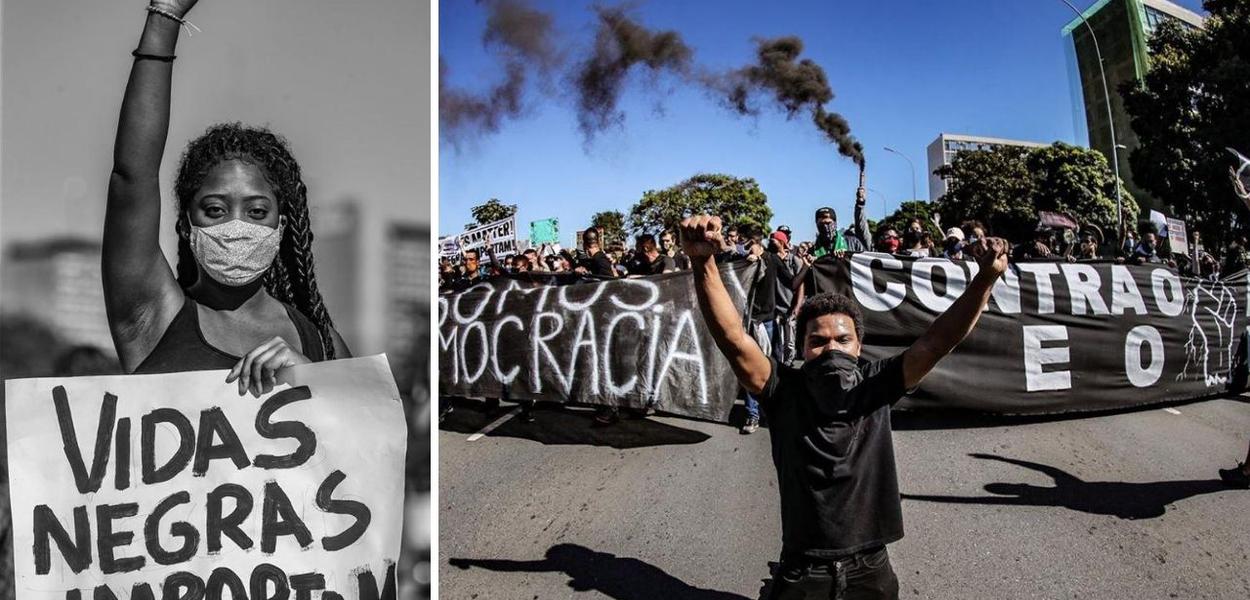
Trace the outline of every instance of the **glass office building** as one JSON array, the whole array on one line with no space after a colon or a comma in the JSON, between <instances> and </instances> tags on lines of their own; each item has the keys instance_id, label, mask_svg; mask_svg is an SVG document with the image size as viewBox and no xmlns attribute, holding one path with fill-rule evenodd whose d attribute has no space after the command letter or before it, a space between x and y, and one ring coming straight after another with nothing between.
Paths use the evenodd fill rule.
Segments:
<instances>
[{"instance_id":1,"label":"glass office building","mask_svg":"<svg viewBox=\"0 0 1250 600\"><path fill-rule=\"evenodd\" d=\"M1099 0L1082 14L1095 33L1105 72L1107 89L1110 93L1116 143L1122 146L1119 153L1119 170L1128 190L1144 209L1162 208L1161 200L1152 197L1134 183L1128 160L1129 153L1138 143L1118 90L1124 82L1142 80L1149 67L1148 39L1161 22L1176 20L1188 27L1202 27L1203 19L1200 15L1166 0ZM1075 18L1062 29L1066 43L1078 140L1085 136L1090 147L1099 150L1110 160L1113 155L1111 129L1094 41L1080 18Z\"/></svg>"}]
</instances>

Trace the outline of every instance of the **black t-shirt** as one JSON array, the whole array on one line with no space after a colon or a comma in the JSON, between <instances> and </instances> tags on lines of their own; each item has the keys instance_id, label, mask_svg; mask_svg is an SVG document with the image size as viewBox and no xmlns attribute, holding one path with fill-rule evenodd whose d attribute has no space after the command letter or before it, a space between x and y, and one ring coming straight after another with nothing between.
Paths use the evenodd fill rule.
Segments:
<instances>
[{"instance_id":1,"label":"black t-shirt","mask_svg":"<svg viewBox=\"0 0 1250 600\"><path fill-rule=\"evenodd\" d=\"M774 263L776 284L776 312L778 316L784 316L790 312L794 298L794 280L801 270L802 262L793 254L789 254L783 259L777 253L768 253L776 259Z\"/></svg>"},{"instance_id":2,"label":"black t-shirt","mask_svg":"<svg viewBox=\"0 0 1250 600\"><path fill-rule=\"evenodd\" d=\"M604 251L600 251L587 259L584 265L591 275L610 277L615 277L616 273L611 260Z\"/></svg>"},{"instance_id":3,"label":"black t-shirt","mask_svg":"<svg viewBox=\"0 0 1250 600\"><path fill-rule=\"evenodd\" d=\"M626 265L627 270L630 275L640 275L644 276L662 274L667 270L670 271L675 269L673 259L663 254L658 255L654 261L650 261L645 254L636 254Z\"/></svg>"},{"instance_id":4,"label":"black t-shirt","mask_svg":"<svg viewBox=\"0 0 1250 600\"><path fill-rule=\"evenodd\" d=\"M751 312L751 319L757 322L771 321L775 318L776 304L776 270L779 264L775 254L766 251L758 260L762 270L756 281Z\"/></svg>"},{"instance_id":5,"label":"black t-shirt","mask_svg":"<svg viewBox=\"0 0 1250 600\"><path fill-rule=\"evenodd\" d=\"M859 361L859 382L848 391L841 406L811 396L802 370L770 360L773 372L758 399L769 420L773 460L777 471L782 512L783 558L804 555L824 558L837 557L897 541L903 537L902 514L891 433L890 406L905 394L901 354L877 362Z\"/></svg>"},{"instance_id":6,"label":"black t-shirt","mask_svg":"<svg viewBox=\"0 0 1250 600\"><path fill-rule=\"evenodd\" d=\"M674 262L674 267L679 270L690 270L691 266L689 257L682 251L677 251L674 256L670 257Z\"/></svg>"}]
</instances>

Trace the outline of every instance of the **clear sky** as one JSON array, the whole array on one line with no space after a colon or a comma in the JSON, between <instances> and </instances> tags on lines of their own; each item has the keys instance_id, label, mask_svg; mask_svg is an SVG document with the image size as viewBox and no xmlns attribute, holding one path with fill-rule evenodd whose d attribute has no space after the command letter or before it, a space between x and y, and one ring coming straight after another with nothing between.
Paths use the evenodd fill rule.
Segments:
<instances>
[{"instance_id":1,"label":"clear sky","mask_svg":"<svg viewBox=\"0 0 1250 600\"><path fill-rule=\"evenodd\" d=\"M428 2L412 0L204 0L189 16L204 32L179 41L174 78L172 124L162 172L167 206L172 206L172 177L185 144L214 122L235 121L266 125L287 138L302 168L313 208L351 197L388 218L429 222ZM146 0L3 0L3 70L3 182L0 200L0 241L7 242L65 234L99 237L118 113L134 47L144 24ZM165 210L167 242L172 241L172 210Z\"/></svg>"},{"instance_id":2,"label":"clear sky","mask_svg":"<svg viewBox=\"0 0 1250 600\"><path fill-rule=\"evenodd\" d=\"M1059 0L921 0L758 2L739 0L668 2L632 2L632 16L650 29L675 29L694 50L695 62L717 70L742 66L754 60L753 38L798 35L806 44L804 55L824 67L836 96L826 107L845 116L866 150L868 186L870 218L881 218L884 206L891 211L911 196L912 176L906 160L881 149L890 145L915 162L917 196L928 199L926 147L942 132L1086 145L1077 136L1062 27L1076 16ZM821 205L833 205L843 223L849 223L858 173L803 116L787 121L779 110L767 110L758 118L740 118L677 79L660 79L659 94L640 84L644 79L634 75L623 97L624 123L584 146L567 86L557 80L554 93L528 88L525 113L500 129L455 146L442 139L439 148L439 233L455 233L472 220L469 208L492 197L519 206L518 228L524 237L532 220L559 217L563 244L599 210L627 210L647 190L668 187L698 172L720 172L757 179L775 214L772 225L789 224L801 240L814 237L813 210ZM481 43L486 9L474 0L441 0L439 50L447 65L450 85L479 92L500 78L501 64ZM575 57L593 42L595 19L592 2L534 0L534 6L553 14L566 56ZM1201 0L1178 0L1179 4L1201 13ZM1082 10L1091 0L1072 0Z\"/></svg>"}]
</instances>

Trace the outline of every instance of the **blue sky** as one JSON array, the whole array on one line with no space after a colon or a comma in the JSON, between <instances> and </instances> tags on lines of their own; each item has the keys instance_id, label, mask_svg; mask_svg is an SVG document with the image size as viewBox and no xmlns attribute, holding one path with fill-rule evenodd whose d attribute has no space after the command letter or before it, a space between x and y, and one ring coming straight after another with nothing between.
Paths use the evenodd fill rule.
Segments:
<instances>
[{"instance_id":1,"label":"blue sky","mask_svg":"<svg viewBox=\"0 0 1250 600\"><path fill-rule=\"evenodd\" d=\"M1077 136L1062 27L1075 16L1060 0L888 0L876 2L816 1L763 3L742 0L665 2L630 3L633 18L651 29L676 29L694 50L695 63L715 69L737 68L754 60L753 38L798 35L806 44L804 55L824 67L836 96L826 107L845 116L866 150L868 186L870 218L881 218L883 201L889 211L911 196L912 176L907 161L882 149L886 145L901 151L915 162L918 197L927 199L926 146L942 132L1086 145ZM698 172L720 172L757 179L774 212L773 227L788 223L802 240L813 238L812 211L831 204L848 223L858 174L854 164L840 156L805 117L787 120L782 112L768 108L757 118L735 116L700 91L661 77L657 91L647 89L641 76L632 76L621 101L625 123L600 135L587 148L577 127L573 98L557 80L554 92L528 88L524 115L458 146L439 140L439 233L455 233L471 220L470 208L492 197L519 205L518 228L524 236L531 220L558 216L565 245L597 210L627 210L647 190L668 187ZM481 45L486 9L472 0L440 1L439 50L449 69L448 83L463 90L482 91L499 79L501 63ZM593 41L595 18L592 3L533 0L534 6L552 14L564 48L574 56ZM1201 0L1179 0L1179 4L1200 12ZM1090 0L1073 0L1083 10Z\"/></svg>"}]
</instances>

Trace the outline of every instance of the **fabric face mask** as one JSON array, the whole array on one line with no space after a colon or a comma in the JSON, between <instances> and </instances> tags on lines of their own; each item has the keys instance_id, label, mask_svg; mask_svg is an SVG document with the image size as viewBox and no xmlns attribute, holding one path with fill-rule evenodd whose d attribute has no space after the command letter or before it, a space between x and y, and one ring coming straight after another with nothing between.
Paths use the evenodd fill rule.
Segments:
<instances>
[{"instance_id":1,"label":"fabric face mask","mask_svg":"<svg viewBox=\"0 0 1250 600\"><path fill-rule=\"evenodd\" d=\"M197 262L215 281L228 286L243 286L256 280L268 270L278 252L284 227L282 222L276 229L235 219L228 222L208 227L191 226L190 245Z\"/></svg>"},{"instance_id":2,"label":"fabric face mask","mask_svg":"<svg viewBox=\"0 0 1250 600\"><path fill-rule=\"evenodd\" d=\"M801 368L808 390L819 406L827 406L835 410L843 408L848 391L859 383L860 373L857 360L852 356L839 350L827 350L815 359L804 362Z\"/></svg>"}]
</instances>

